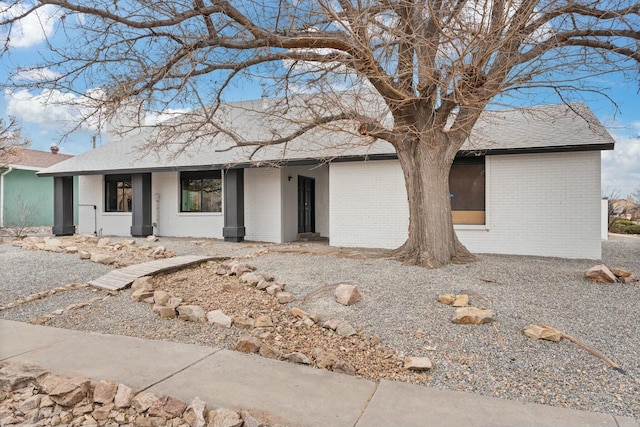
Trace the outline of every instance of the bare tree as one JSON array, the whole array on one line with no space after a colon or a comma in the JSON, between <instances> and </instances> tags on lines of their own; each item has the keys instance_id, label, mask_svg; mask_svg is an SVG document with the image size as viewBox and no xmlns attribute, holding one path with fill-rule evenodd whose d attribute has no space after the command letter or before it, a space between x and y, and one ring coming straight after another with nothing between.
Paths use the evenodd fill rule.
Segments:
<instances>
[{"instance_id":1,"label":"bare tree","mask_svg":"<svg viewBox=\"0 0 640 427\"><path fill-rule=\"evenodd\" d=\"M239 146L285 144L311 129L332 124L344 130L351 129L370 141L385 140L395 147L405 178L410 217L408 239L394 254L402 261L432 267L474 259L457 238L452 224L448 177L452 162L484 109L491 104L521 105L535 89L546 88L566 101L582 91L600 91L593 83L609 72L620 72L635 83L640 61L640 6L636 0L309 0L170 0L166 1L40 0L36 2L18 0L1 6L5 11L1 26L9 37L21 18L54 6L59 22L55 39L48 40L48 52L42 65L38 86L83 93L87 87L104 89L87 93L103 111L110 111L132 97L145 101L145 108L166 112L172 109L190 110L179 127L182 135L192 132L193 138L223 133ZM216 115L227 93L250 82L261 83L267 96L284 100L274 112L285 118L290 110L284 108L292 94L303 92L315 94L296 105L306 113L284 132L265 135L264 141L247 140ZM341 95L335 89L349 89L354 93L373 93L384 110L372 107L367 97ZM169 138L178 130L167 126L159 134ZM33 86L34 82L14 79L14 86Z\"/></svg>"},{"instance_id":2,"label":"bare tree","mask_svg":"<svg viewBox=\"0 0 640 427\"><path fill-rule=\"evenodd\" d=\"M16 153L19 148L23 146L28 145L28 141L24 140L21 136L20 129L15 118L10 118L7 124L0 117L0 167L7 163Z\"/></svg>"}]
</instances>

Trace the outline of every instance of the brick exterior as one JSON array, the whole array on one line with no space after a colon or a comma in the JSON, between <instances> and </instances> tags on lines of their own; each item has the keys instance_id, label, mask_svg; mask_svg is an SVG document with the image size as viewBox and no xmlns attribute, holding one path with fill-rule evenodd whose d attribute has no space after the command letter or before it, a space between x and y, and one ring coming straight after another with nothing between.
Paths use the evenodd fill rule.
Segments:
<instances>
[{"instance_id":1,"label":"brick exterior","mask_svg":"<svg viewBox=\"0 0 640 427\"><path fill-rule=\"evenodd\" d=\"M601 255L600 224L600 151L589 152L488 156L486 164L487 184L486 196L487 222L486 226L457 226L456 230L461 241L473 252L548 256L574 258L599 259ZM401 170L397 161L374 161L363 163L333 163L330 169L331 207L331 245L338 246L395 248L404 242L408 225L408 214L406 196Z\"/></svg>"},{"instance_id":2,"label":"brick exterior","mask_svg":"<svg viewBox=\"0 0 640 427\"><path fill-rule=\"evenodd\" d=\"M263 241L281 243L282 239L281 225L282 209L281 170L276 168L249 168L244 171L245 199L244 198L246 240Z\"/></svg>"},{"instance_id":3,"label":"brick exterior","mask_svg":"<svg viewBox=\"0 0 640 427\"><path fill-rule=\"evenodd\" d=\"M486 156L486 224L482 226L456 226L459 238L472 252L600 259L601 248L600 151L583 152ZM396 248L405 241L408 224L407 198L402 174L397 160L335 163L322 167L249 168L244 171L245 193L245 223L247 240L278 242L294 240L297 234L297 175L316 178L316 231L329 238L332 246ZM222 238L223 218L221 213L201 214L179 213L179 173L165 172L152 175L152 216L158 235ZM80 204L96 204L97 230L105 235L129 236L131 224L131 213L104 213L104 178L100 175L79 177ZM94 232L94 210L82 205L79 210L79 231L86 234Z\"/></svg>"}]
</instances>

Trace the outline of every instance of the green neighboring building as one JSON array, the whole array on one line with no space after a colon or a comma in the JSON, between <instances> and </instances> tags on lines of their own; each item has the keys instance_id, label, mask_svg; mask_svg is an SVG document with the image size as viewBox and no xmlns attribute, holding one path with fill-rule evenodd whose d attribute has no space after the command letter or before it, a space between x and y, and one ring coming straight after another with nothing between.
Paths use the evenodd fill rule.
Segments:
<instances>
[{"instance_id":1,"label":"green neighboring building","mask_svg":"<svg viewBox=\"0 0 640 427\"><path fill-rule=\"evenodd\" d=\"M54 221L54 189L52 177L37 177L36 172L68 159L74 156L58 153L58 147L53 145L50 152L20 148L4 165L0 165L0 227L48 226L52 226ZM77 195L74 193L74 218L77 218ZM73 185L76 190L79 186Z\"/></svg>"}]
</instances>

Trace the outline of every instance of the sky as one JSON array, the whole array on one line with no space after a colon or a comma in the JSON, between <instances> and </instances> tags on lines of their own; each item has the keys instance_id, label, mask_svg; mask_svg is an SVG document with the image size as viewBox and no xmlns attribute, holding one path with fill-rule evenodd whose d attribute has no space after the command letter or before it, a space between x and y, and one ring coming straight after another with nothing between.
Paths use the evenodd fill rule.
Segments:
<instances>
[{"instance_id":1,"label":"sky","mask_svg":"<svg viewBox=\"0 0 640 427\"><path fill-rule=\"evenodd\" d=\"M585 100L587 104L608 130L616 142L615 150L602 152L602 176L601 189L603 196L625 197L640 191L640 82L630 86L614 76L610 75L601 83L605 93L617 103L617 108L603 97L594 96ZM104 143L104 136L99 134L96 129L86 126L68 135L71 123L79 123L81 108L67 105L55 105L51 101L73 101L78 99L77 94L45 91L6 90L0 94L0 118L6 119L10 116L16 117L21 125L23 133L31 142L30 148L40 150L48 150L52 144L58 144L62 153L77 155L91 149L95 138L97 146ZM3 59L0 65L0 81L6 79L8 69L15 63L25 63L38 57L40 51L45 49L44 41L45 35L51 37L55 27L55 15L49 10L43 9L39 17L32 16L24 20L11 40L12 53L9 59ZM261 91L260 87L256 85L237 89L237 100L259 98ZM0 32L0 42L4 38ZM25 74L24 79L32 78Z\"/></svg>"}]
</instances>

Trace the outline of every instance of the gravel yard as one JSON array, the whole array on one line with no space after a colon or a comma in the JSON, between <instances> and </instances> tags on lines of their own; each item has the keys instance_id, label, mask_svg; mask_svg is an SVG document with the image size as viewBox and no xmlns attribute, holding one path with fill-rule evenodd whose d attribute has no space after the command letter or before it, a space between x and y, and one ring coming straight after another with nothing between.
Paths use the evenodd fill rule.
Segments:
<instances>
[{"instance_id":1,"label":"gravel yard","mask_svg":"<svg viewBox=\"0 0 640 427\"><path fill-rule=\"evenodd\" d=\"M273 245L248 243L232 244L216 241L166 238L158 242L179 255L196 254L247 256L247 262L284 283L298 299L292 305L325 318L340 317L349 320L358 330L379 335L383 344L400 356L429 356L435 367L430 373L403 379L439 388L473 392L479 394L640 418L640 325L635 315L640 289L639 283L629 285L593 283L583 279L584 272L596 263L591 261L512 256L483 255L481 262L465 265L454 265L436 270L408 267L384 258L384 252L340 250L316 244ZM131 304L128 289L107 298L53 319L47 325L207 345L231 346L239 333L233 329L223 329L212 325L160 319L144 304ZM0 304L67 283L86 282L105 273L109 267L77 259L74 255L22 250L7 244L0 244L0 269L2 273ZM0 318L32 322L41 314L108 294L85 288L65 292L0 312ZM450 322L454 308L437 303L437 295L443 293L470 293L472 305L490 308L496 312L495 323L478 326L458 325ZM621 365L626 375L613 370L606 363L566 340L557 343L526 338L520 330L529 323L543 323L559 329L594 346ZM616 236L603 244L603 262L610 267L620 267L640 274L640 238ZM335 304L331 293L321 290L340 282L358 284L364 300L348 308ZM203 277L187 270L178 274L183 282L189 283L189 277Z\"/></svg>"}]
</instances>

